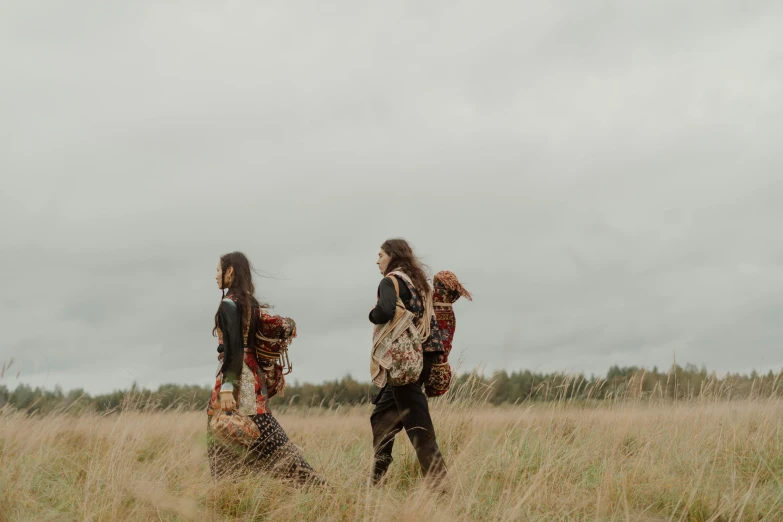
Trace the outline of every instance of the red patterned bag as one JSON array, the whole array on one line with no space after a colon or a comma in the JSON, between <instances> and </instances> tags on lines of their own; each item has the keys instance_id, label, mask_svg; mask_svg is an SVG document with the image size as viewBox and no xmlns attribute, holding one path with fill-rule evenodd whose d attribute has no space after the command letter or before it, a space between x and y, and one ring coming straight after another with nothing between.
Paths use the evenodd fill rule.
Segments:
<instances>
[{"instance_id":1,"label":"red patterned bag","mask_svg":"<svg viewBox=\"0 0 783 522\"><path fill-rule=\"evenodd\" d=\"M454 273L447 271L440 271L433 277L433 287L434 313L441 333L444 352L440 354L433 365L428 379L425 385L425 394L429 397L436 397L444 394L449 390L452 378L452 371L448 360L456 327L456 320L453 309L453 305L461 296L472 301L472 295L462 285Z\"/></svg>"},{"instance_id":2,"label":"red patterned bag","mask_svg":"<svg viewBox=\"0 0 783 522\"><path fill-rule=\"evenodd\" d=\"M212 436L220 442L227 445L239 445L249 448L261 436L260 431L255 423L250 417L240 414L235 411L226 411L220 410L212 415L209 422L209 426Z\"/></svg>"},{"instance_id":3,"label":"red patterned bag","mask_svg":"<svg viewBox=\"0 0 783 522\"><path fill-rule=\"evenodd\" d=\"M295 321L290 318L266 313L263 308L257 307L255 313L259 324L254 344L259 365L265 377L269 398L277 394L282 396L285 385L284 376L292 372L292 366L288 353L288 348L297 334Z\"/></svg>"}]
</instances>

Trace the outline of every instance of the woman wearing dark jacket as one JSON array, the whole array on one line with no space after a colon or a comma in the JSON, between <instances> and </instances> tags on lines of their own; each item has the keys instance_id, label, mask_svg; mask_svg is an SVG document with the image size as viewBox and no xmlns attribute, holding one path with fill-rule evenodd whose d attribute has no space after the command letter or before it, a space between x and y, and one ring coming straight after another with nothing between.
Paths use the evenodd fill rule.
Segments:
<instances>
[{"instance_id":1,"label":"woman wearing dark jacket","mask_svg":"<svg viewBox=\"0 0 783 522\"><path fill-rule=\"evenodd\" d=\"M215 317L213 333L219 340L218 348L220 364L214 390L208 408L208 455L212 474L217 480L230 472L256 469L271 473L283 479L302 483L323 483L272 415L267 400L284 386L280 364L276 364L276 354L264 357L267 342L288 343L295 334L295 323L291 319L267 314L255 298L251 266L245 255L238 251L221 257L217 267L216 280L219 288L225 293ZM276 339L271 339L262 334L274 332ZM266 343L258 344L259 333Z\"/></svg>"},{"instance_id":2,"label":"woman wearing dark jacket","mask_svg":"<svg viewBox=\"0 0 783 522\"><path fill-rule=\"evenodd\" d=\"M375 485L382 480L392 461L392 449L395 436L404 428L415 450L424 475L437 481L445 477L446 468L436 440L435 432L425 395L421 387L427 380L432 363L443 351L438 326L433 313L432 291L427 281L421 262L417 259L408 243L402 239L389 239L381 246L377 263L383 278L378 289L378 302L369 315L369 320L376 325L386 324L394 318L398 294L405 309L413 313L413 325L421 334L423 357L422 370L415 382L399 386L385 384L374 401L375 407L370 419L373 433L374 459L372 480Z\"/></svg>"}]
</instances>

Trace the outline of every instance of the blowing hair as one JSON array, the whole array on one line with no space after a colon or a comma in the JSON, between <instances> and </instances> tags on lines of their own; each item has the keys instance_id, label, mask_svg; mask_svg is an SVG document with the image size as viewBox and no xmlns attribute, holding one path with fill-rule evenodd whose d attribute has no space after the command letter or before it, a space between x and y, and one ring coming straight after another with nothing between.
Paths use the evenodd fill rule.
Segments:
<instances>
[{"instance_id":1,"label":"blowing hair","mask_svg":"<svg viewBox=\"0 0 783 522\"><path fill-rule=\"evenodd\" d=\"M391 258L384 274L384 276L395 270L400 270L409 276L416 290L422 298L425 309L425 317L420 321L419 328L423 340L430 336L430 318L432 314L432 290L429 285L426 275L427 266L416 256L408 242L400 237L386 240L380 247Z\"/></svg>"},{"instance_id":2,"label":"blowing hair","mask_svg":"<svg viewBox=\"0 0 783 522\"><path fill-rule=\"evenodd\" d=\"M229 268L233 268L234 272L232 281L226 292L221 291L221 300L227 296L232 296L236 299L240 312L242 332L250 322L253 307L259 305L254 295L255 291L252 276L253 269L251 264L247 257L241 252L233 252L220 257L220 262L225 285L225 274ZM219 310L215 315L215 321L213 331L213 336L216 336L218 325Z\"/></svg>"}]
</instances>

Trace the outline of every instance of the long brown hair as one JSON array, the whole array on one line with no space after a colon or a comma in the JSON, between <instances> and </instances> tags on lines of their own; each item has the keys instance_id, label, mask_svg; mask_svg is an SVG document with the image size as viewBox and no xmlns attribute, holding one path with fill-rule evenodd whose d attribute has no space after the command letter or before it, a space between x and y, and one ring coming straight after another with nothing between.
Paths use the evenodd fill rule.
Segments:
<instances>
[{"instance_id":1,"label":"long brown hair","mask_svg":"<svg viewBox=\"0 0 783 522\"><path fill-rule=\"evenodd\" d=\"M247 257L241 252L236 251L231 253L222 255L220 258L221 267L224 280L222 285L225 286L225 274L229 268L233 268L234 272L234 276L230 286L225 293L221 290L221 301L226 296L231 296L235 298L240 311L241 323L242 332L250 320L252 308L259 305L254 295L255 291L252 276L253 268ZM213 330L213 336L216 336L218 325L218 321L219 309L215 316L215 324Z\"/></svg>"},{"instance_id":2,"label":"long brown hair","mask_svg":"<svg viewBox=\"0 0 783 522\"><path fill-rule=\"evenodd\" d=\"M418 293L423 298L431 292L426 275L427 266L415 255L410 245L405 239L399 238L387 239L381 246L381 249L389 255L391 259L384 274L385 275L395 270L400 270L408 275L411 279Z\"/></svg>"}]
</instances>

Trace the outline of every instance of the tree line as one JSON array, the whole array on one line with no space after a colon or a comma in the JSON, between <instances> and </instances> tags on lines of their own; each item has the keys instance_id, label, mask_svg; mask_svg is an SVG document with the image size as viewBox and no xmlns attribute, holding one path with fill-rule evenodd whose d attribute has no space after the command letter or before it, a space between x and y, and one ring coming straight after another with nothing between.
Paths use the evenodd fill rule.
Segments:
<instances>
[{"instance_id":1,"label":"tree line","mask_svg":"<svg viewBox=\"0 0 783 522\"><path fill-rule=\"evenodd\" d=\"M551 401L588 402L614 400L665 400L672 401L756 399L782 396L780 372L716 375L689 363L682 367L676 364L667 370L612 366L604 377L559 373L540 373L527 370L508 373L503 371L487 376L471 373L462 374L454 379L451 392L443 400L476 400L494 405ZM111 412L126 409L161 410L204 410L213 390L207 386L165 384L155 390L141 389L134 384L130 389L92 396L79 388L65 392L58 386L53 391L21 384L12 390L0 383L0 408L8 407L32 413L73 412ZM273 397L270 402L271 408L305 407L326 408L366 404L378 390L374 385L357 381L349 375L341 379L315 384L293 382L287 386L283 397Z\"/></svg>"}]
</instances>

